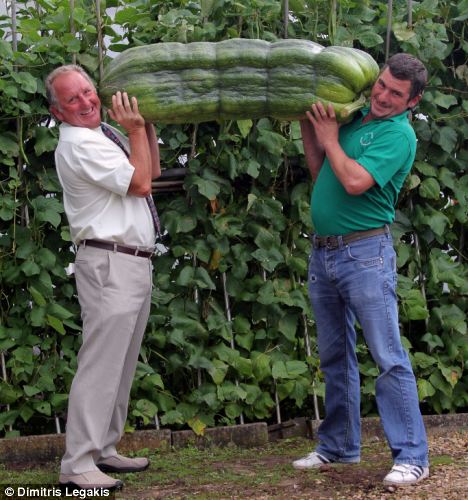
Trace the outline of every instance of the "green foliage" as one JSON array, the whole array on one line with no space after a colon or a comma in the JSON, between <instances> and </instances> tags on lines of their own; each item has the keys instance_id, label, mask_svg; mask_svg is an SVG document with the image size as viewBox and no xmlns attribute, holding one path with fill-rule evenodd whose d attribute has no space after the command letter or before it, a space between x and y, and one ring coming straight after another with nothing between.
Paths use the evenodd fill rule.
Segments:
<instances>
[{"instance_id":1,"label":"green foliage","mask_svg":"<svg viewBox=\"0 0 468 500\"><path fill-rule=\"evenodd\" d=\"M152 311L132 392L128 425L151 425L157 415L163 425L189 426L199 434L208 425L235 423L241 415L248 421L274 418L276 398L292 415L310 410L313 388L323 397L323 389L314 340L314 322L304 285L307 279L310 180L304 161L298 124L262 119L188 125L158 125L163 168L188 167L183 191L155 195L167 234L165 250L156 259ZM5 363L6 379L0 382L0 429L22 429L35 416L47 421L64 414L80 341L80 319L73 278L66 271L74 257L53 158L58 132L48 113L43 80L49 71L61 63L78 61L99 81L99 57L94 1L75 0L73 13L68 0L33 2L17 1L17 47L13 44L10 14L0 19L0 96L2 112L0 123L0 347ZM417 159L400 198L394 232L398 258L400 315L403 339L416 373L420 398L427 413L454 412L467 406L466 361L468 357L466 323L467 270L464 243L467 218L467 64L466 22L468 2L426 0L413 3L412 27L407 24L407 2L394 2L390 53L407 50L421 58L429 69L430 83L413 121L419 140ZM214 41L236 37L276 40L285 34L280 0L222 0L143 2L109 0L100 4L108 58L129 46L169 41ZM387 2L368 0L364 2L340 1L336 12L331 12L329 0L291 0L287 36L366 49L380 64L384 62ZM358 345L363 395L372 394L378 372L362 342ZM311 338L312 353L307 357L304 339L305 325ZM365 397L363 413L375 413L373 400Z\"/></svg>"}]
</instances>

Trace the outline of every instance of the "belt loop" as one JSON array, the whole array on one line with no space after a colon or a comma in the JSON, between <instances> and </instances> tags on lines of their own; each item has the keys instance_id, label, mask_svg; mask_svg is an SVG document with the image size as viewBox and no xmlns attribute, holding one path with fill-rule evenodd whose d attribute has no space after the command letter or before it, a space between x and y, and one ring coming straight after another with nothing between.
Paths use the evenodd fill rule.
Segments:
<instances>
[{"instance_id":1,"label":"belt loop","mask_svg":"<svg viewBox=\"0 0 468 500\"><path fill-rule=\"evenodd\" d=\"M113 252L116 253L117 251L117 247L118 247L117 243L114 242L113 245Z\"/></svg>"},{"instance_id":2,"label":"belt loop","mask_svg":"<svg viewBox=\"0 0 468 500\"><path fill-rule=\"evenodd\" d=\"M85 239L83 241L82 239L81 245L84 247L82 248L86 248L86 241L88 240Z\"/></svg>"},{"instance_id":3,"label":"belt loop","mask_svg":"<svg viewBox=\"0 0 468 500\"><path fill-rule=\"evenodd\" d=\"M342 235L338 235L337 238L338 244L338 248L343 248L344 244L343 240L343 236Z\"/></svg>"},{"instance_id":4,"label":"belt loop","mask_svg":"<svg viewBox=\"0 0 468 500\"><path fill-rule=\"evenodd\" d=\"M139 252L139 250L138 246L137 246L134 253L135 256L138 256Z\"/></svg>"}]
</instances>

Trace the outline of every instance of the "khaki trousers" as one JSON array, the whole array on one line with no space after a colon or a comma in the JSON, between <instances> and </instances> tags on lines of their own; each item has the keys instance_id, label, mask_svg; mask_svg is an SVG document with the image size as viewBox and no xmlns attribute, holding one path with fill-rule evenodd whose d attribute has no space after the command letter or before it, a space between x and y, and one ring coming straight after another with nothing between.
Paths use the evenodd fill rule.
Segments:
<instances>
[{"instance_id":1,"label":"khaki trousers","mask_svg":"<svg viewBox=\"0 0 468 500\"><path fill-rule=\"evenodd\" d=\"M75 263L76 282L83 323L83 342L78 354L78 367L70 390L66 432L66 451L61 463L61 472L65 474L77 474L97 470L96 463L100 458L106 458L116 454L116 446L122 435L127 415L129 396L143 336L149 316L152 284L152 264L150 259L89 247L80 246Z\"/></svg>"}]
</instances>

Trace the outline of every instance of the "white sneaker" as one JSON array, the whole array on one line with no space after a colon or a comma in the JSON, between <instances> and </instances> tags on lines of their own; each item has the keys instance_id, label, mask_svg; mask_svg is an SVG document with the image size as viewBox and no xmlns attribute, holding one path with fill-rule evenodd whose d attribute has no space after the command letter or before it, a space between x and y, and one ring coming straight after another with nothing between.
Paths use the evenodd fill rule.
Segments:
<instances>
[{"instance_id":1,"label":"white sneaker","mask_svg":"<svg viewBox=\"0 0 468 500\"><path fill-rule=\"evenodd\" d=\"M402 486L414 484L429 476L429 467L425 467L417 465L407 464L395 464L389 473L384 477L383 483L387 485L393 485Z\"/></svg>"},{"instance_id":2,"label":"white sneaker","mask_svg":"<svg viewBox=\"0 0 468 500\"><path fill-rule=\"evenodd\" d=\"M329 463L333 463L333 461L325 457L314 451L305 457L294 461L292 464L294 468L299 469L307 469L321 466Z\"/></svg>"}]
</instances>

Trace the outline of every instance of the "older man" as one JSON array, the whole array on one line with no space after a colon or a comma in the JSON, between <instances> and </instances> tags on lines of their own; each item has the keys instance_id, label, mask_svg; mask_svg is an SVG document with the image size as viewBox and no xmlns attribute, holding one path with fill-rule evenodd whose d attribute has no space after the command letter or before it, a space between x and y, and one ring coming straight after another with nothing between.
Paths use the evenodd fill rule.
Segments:
<instances>
[{"instance_id":1,"label":"older man","mask_svg":"<svg viewBox=\"0 0 468 500\"><path fill-rule=\"evenodd\" d=\"M51 112L61 123L59 141L55 154L57 173L63 188L64 205L73 241L78 247L75 264L76 282L83 323L82 345L78 354L78 367L70 391L66 433L66 451L61 464L60 484L83 488L121 488L123 483L109 476L103 472L138 472L146 469L150 462L145 458L128 458L117 454L116 446L122 435L127 414L129 395L141 344L150 311L152 280L152 255L159 223L151 195L151 181L160 175L158 140L153 125L146 123L139 112L137 100L119 92L113 96L109 115L126 131L127 137L101 121L101 103L91 79L80 66L67 65L55 69L45 81Z\"/></svg>"}]
</instances>

